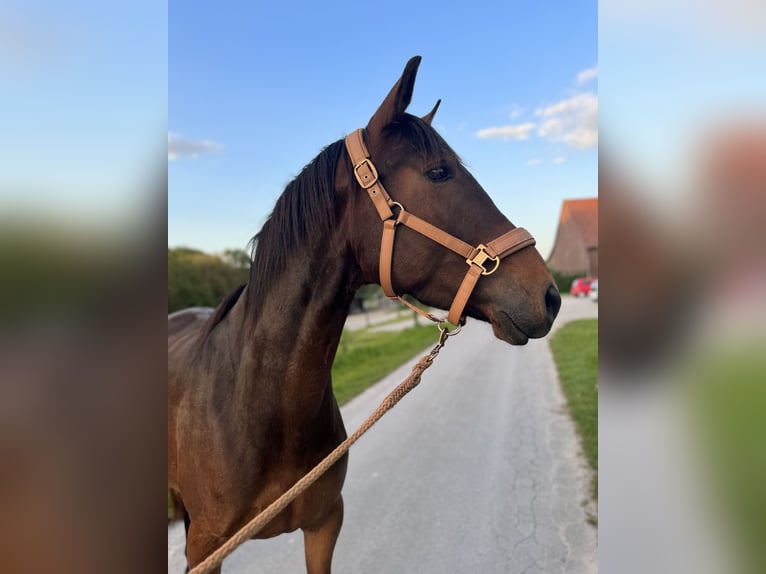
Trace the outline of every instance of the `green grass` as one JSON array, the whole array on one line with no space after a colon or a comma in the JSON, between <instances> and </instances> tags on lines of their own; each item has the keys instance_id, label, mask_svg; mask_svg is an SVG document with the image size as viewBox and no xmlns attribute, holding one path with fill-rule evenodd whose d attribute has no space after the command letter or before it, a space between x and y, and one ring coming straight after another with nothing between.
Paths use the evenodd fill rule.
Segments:
<instances>
[{"instance_id":1,"label":"green grass","mask_svg":"<svg viewBox=\"0 0 766 574\"><path fill-rule=\"evenodd\" d=\"M338 403L342 405L403 363L425 350L430 345L435 344L438 339L438 330L432 325L407 328L401 331L372 333L365 329L351 332L344 331L332 369L333 389Z\"/></svg>"},{"instance_id":2,"label":"green grass","mask_svg":"<svg viewBox=\"0 0 766 574\"><path fill-rule=\"evenodd\" d=\"M598 321L594 319L571 321L555 333L550 343L558 371L562 389L567 401L569 411L581 440L582 447L586 460L593 470L592 492L594 499L598 499L598 390L597 386L598 366Z\"/></svg>"}]
</instances>

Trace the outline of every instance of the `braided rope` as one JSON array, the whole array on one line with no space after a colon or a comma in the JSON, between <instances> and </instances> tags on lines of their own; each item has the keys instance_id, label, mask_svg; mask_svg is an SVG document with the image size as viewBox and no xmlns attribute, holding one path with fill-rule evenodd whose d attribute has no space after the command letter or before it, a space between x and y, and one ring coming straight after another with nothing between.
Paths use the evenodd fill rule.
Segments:
<instances>
[{"instance_id":1,"label":"braided rope","mask_svg":"<svg viewBox=\"0 0 766 574\"><path fill-rule=\"evenodd\" d=\"M254 536L340 459L359 438L366 432L388 411L392 408L411 390L419 384L423 372L431 365L446 341L447 336L452 335L445 330L441 332L440 340L429 353L421 358L413 368L409 376L390 393L356 431L339 445L307 474L276 500L244 526L202 562L189 571L189 574L205 574L220 565L225 557L232 553L237 547Z\"/></svg>"}]
</instances>

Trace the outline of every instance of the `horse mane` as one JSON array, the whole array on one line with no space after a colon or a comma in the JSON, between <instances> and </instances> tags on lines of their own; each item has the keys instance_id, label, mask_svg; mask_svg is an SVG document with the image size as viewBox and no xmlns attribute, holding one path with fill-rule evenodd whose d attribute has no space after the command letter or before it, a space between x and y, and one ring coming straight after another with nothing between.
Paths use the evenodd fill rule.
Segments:
<instances>
[{"instance_id":1,"label":"horse mane","mask_svg":"<svg viewBox=\"0 0 766 574\"><path fill-rule=\"evenodd\" d=\"M206 340L217 324L221 322L238 301L247 284L242 284L229 294L216 308L214 312L202 328L197 342L202 345Z\"/></svg>"},{"instance_id":2,"label":"horse mane","mask_svg":"<svg viewBox=\"0 0 766 574\"><path fill-rule=\"evenodd\" d=\"M258 309L274 281L285 269L288 258L302 243L325 235L334 227L337 218L335 188L335 177L338 161L345 152L344 141L341 139L327 146L288 184L276 203L274 209L261 229L252 239L250 279L247 304L254 309Z\"/></svg>"}]
</instances>

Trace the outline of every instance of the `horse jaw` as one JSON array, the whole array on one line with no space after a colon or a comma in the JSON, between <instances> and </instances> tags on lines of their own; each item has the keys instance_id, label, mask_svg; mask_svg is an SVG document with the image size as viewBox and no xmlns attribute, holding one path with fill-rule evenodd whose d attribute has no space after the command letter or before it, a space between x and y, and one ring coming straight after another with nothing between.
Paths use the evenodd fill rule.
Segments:
<instances>
[{"instance_id":1,"label":"horse jaw","mask_svg":"<svg viewBox=\"0 0 766 574\"><path fill-rule=\"evenodd\" d=\"M503 311L498 311L490 316L489 319L495 337L512 345L520 346L526 345L530 337L520 328L516 324L510 314Z\"/></svg>"}]
</instances>

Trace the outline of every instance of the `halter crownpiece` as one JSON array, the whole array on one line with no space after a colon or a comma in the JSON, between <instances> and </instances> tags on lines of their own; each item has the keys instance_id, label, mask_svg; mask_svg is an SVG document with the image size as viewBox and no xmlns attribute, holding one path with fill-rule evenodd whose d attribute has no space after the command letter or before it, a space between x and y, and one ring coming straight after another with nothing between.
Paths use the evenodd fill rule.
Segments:
<instances>
[{"instance_id":1,"label":"halter crownpiece","mask_svg":"<svg viewBox=\"0 0 766 574\"><path fill-rule=\"evenodd\" d=\"M380 283L386 296L398 299L414 310L436 322L442 321L422 311L396 294L391 279L395 233L397 225L402 224L447 248L464 258L469 268L453 300L447 319L453 326L463 323L462 313L474 288L482 275L490 275L498 269L501 259L536 243L530 233L522 228L516 228L487 243L474 247L406 211L402 205L392 199L382 184L363 139L363 129L358 129L345 137L345 145L352 162L354 175L361 188L367 192L383 222L380 259ZM393 208L399 209L395 215Z\"/></svg>"}]
</instances>

